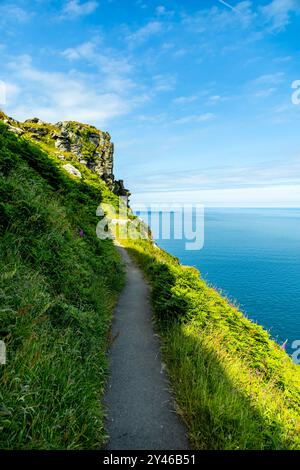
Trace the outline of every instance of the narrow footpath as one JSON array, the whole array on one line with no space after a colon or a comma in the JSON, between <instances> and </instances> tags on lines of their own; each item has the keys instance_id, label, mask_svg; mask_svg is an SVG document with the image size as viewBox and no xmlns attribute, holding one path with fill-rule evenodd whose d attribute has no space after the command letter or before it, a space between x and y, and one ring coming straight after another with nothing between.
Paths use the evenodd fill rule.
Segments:
<instances>
[{"instance_id":1,"label":"narrow footpath","mask_svg":"<svg viewBox=\"0 0 300 470\"><path fill-rule=\"evenodd\" d=\"M104 447L108 450L184 450L188 449L188 444L185 427L175 412L168 382L161 359L159 338L154 334L149 296L149 287L140 270L132 261L124 248L118 247L126 267L127 282L116 307L112 329L112 335L113 339L110 351L110 374L105 399L105 405L107 414L106 429L110 439Z\"/></svg>"}]
</instances>

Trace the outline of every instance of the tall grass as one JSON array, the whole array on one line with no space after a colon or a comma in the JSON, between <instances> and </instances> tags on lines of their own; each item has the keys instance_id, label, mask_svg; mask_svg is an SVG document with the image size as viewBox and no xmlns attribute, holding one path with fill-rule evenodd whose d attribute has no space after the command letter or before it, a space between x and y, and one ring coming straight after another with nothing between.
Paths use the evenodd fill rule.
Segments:
<instances>
[{"instance_id":1,"label":"tall grass","mask_svg":"<svg viewBox=\"0 0 300 470\"><path fill-rule=\"evenodd\" d=\"M152 299L157 327L162 339L164 355L172 382L180 412L188 427L191 444L195 449L257 449L261 450L300 449L300 370L269 336L263 328L249 320L217 292L205 284L196 269L181 266L177 259L145 240L126 240L125 246L147 275L152 287Z\"/></svg>"},{"instance_id":2,"label":"tall grass","mask_svg":"<svg viewBox=\"0 0 300 470\"><path fill-rule=\"evenodd\" d=\"M0 449L98 449L104 441L102 398L107 365L105 354L112 309L124 281L122 262L111 242L98 240L95 235L97 205L104 200L116 201L104 184L86 171L84 180L79 182L63 172L55 160L35 146L10 134L4 125L0 123L0 339L5 341L7 349L7 364L0 367ZM79 236L82 229L85 236Z\"/></svg>"}]
</instances>

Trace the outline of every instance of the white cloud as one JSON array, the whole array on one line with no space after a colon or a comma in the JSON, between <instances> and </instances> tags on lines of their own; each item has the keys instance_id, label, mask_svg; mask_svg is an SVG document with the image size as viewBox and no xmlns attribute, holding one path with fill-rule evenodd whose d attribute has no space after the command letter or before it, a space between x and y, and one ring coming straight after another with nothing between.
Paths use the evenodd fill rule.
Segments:
<instances>
[{"instance_id":1,"label":"white cloud","mask_svg":"<svg viewBox=\"0 0 300 470\"><path fill-rule=\"evenodd\" d=\"M167 10L166 6L160 5L156 7L155 11L158 16L172 16L174 15L174 11L170 10Z\"/></svg>"},{"instance_id":2,"label":"white cloud","mask_svg":"<svg viewBox=\"0 0 300 470\"><path fill-rule=\"evenodd\" d=\"M93 0L91 0L84 2L80 2L80 0L68 0L65 4L62 11L61 16L61 18L65 19L72 18L76 18L89 15L95 11L98 7L98 2Z\"/></svg>"},{"instance_id":3,"label":"white cloud","mask_svg":"<svg viewBox=\"0 0 300 470\"><path fill-rule=\"evenodd\" d=\"M207 205L220 206L291 206L300 207L300 158L295 158L283 163L279 161L264 162L256 166L216 166L198 169L151 174L140 178L130 184L134 191L133 202L137 201L149 203L164 202L189 203L199 202Z\"/></svg>"},{"instance_id":4,"label":"white cloud","mask_svg":"<svg viewBox=\"0 0 300 470\"><path fill-rule=\"evenodd\" d=\"M261 11L265 19L268 24L271 31L280 31L285 29L290 22L291 16L293 14L300 14L300 7L299 0L274 0L270 2L270 3L263 7L261 7Z\"/></svg>"},{"instance_id":5,"label":"white cloud","mask_svg":"<svg viewBox=\"0 0 300 470\"><path fill-rule=\"evenodd\" d=\"M2 5L0 5L0 24L4 23L7 21L12 21L22 23L26 22L31 18L32 14L26 10L15 4L6 3Z\"/></svg>"},{"instance_id":6,"label":"white cloud","mask_svg":"<svg viewBox=\"0 0 300 470\"><path fill-rule=\"evenodd\" d=\"M101 44L98 48L99 44L98 38L81 44L75 47L66 49L62 52L62 56L71 61L86 60L91 61L95 65L99 67L107 73L122 73L127 74L133 71L133 67L130 63L128 59L123 55L117 54L113 49L106 50Z\"/></svg>"},{"instance_id":7,"label":"white cloud","mask_svg":"<svg viewBox=\"0 0 300 470\"><path fill-rule=\"evenodd\" d=\"M206 9L202 8L196 14L183 16L184 24L192 31L199 33L210 32L215 35L236 29L249 31L250 27L252 32L247 38L246 43L262 39L266 32L277 33L285 29L290 22L293 15L300 14L300 0L270 0L264 5L258 5L259 2L244 0L237 3L230 1L218 0L218 4ZM241 45L230 44L225 46L224 50L235 49Z\"/></svg>"},{"instance_id":8,"label":"white cloud","mask_svg":"<svg viewBox=\"0 0 300 470\"><path fill-rule=\"evenodd\" d=\"M259 100L268 98L274 95L280 87L280 85L284 82L286 77L284 72L277 72L275 73L262 75L251 81L247 84L248 91L248 95L254 98Z\"/></svg>"},{"instance_id":9,"label":"white cloud","mask_svg":"<svg viewBox=\"0 0 300 470\"><path fill-rule=\"evenodd\" d=\"M96 44L93 42L85 42L73 48L69 48L63 51L62 53L63 57L71 61L77 61L75 60L85 59L85 60L94 58L96 53L95 50Z\"/></svg>"},{"instance_id":10,"label":"white cloud","mask_svg":"<svg viewBox=\"0 0 300 470\"><path fill-rule=\"evenodd\" d=\"M293 57L291 56L284 56L280 57L277 57L273 59L275 61L273 62L284 63L292 61Z\"/></svg>"},{"instance_id":11,"label":"white cloud","mask_svg":"<svg viewBox=\"0 0 300 470\"><path fill-rule=\"evenodd\" d=\"M236 4L234 8L230 9L224 4L219 3L219 6L214 6L209 9L205 9L199 10L195 15L184 15L184 23L193 31L200 33L207 31L210 31L215 34L215 32L228 31L228 29L239 28L248 28L253 22L256 16L256 14L253 9L253 5L251 1L245 0L247 1L242 1Z\"/></svg>"},{"instance_id":12,"label":"white cloud","mask_svg":"<svg viewBox=\"0 0 300 470\"><path fill-rule=\"evenodd\" d=\"M158 15L162 15L166 13L166 7L162 5L156 7L156 12Z\"/></svg>"},{"instance_id":13,"label":"white cloud","mask_svg":"<svg viewBox=\"0 0 300 470\"><path fill-rule=\"evenodd\" d=\"M5 82L6 101L7 105L8 103L13 101L20 97L21 92L21 88L16 84L11 82Z\"/></svg>"},{"instance_id":14,"label":"white cloud","mask_svg":"<svg viewBox=\"0 0 300 470\"><path fill-rule=\"evenodd\" d=\"M256 79L255 78L254 83L258 84L277 85L283 82L284 81L285 73L283 72L276 72L278 73L271 74L267 74L260 76Z\"/></svg>"},{"instance_id":15,"label":"white cloud","mask_svg":"<svg viewBox=\"0 0 300 470\"><path fill-rule=\"evenodd\" d=\"M275 87L268 87L270 88L262 89L257 91L252 95L256 98L263 99L263 98L267 98L273 95L277 90L277 88Z\"/></svg>"},{"instance_id":16,"label":"white cloud","mask_svg":"<svg viewBox=\"0 0 300 470\"><path fill-rule=\"evenodd\" d=\"M75 120L93 123L99 126L105 125L111 119L130 112L133 107L139 102L132 96L128 98L119 93L103 89L102 85L94 81L92 76L82 75L71 71L66 73L58 72L51 72L40 70L34 67L30 56L18 57L9 64L10 76L14 78L17 85L22 90L22 100L8 101L8 111L20 120L35 116L47 121L54 122L61 120Z\"/></svg>"},{"instance_id":17,"label":"white cloud","mask_svg":"<svg viewBox=\"0 0 300 470\"><path fill-rule=\"evenodd\" d=\"M157 34L161 33L163 29L162 26L161 22L157 21L151 21L133 33L129 34L127 37L127 39L132 46L143 43L144 42L150 37Z\"/></svg>"},{"instance_id":18,"label":"white cloud","mask_svg":"<svg viewBox=\"0 0 300 470\"><path fill-rule=\"evenodd\" d=\"M268 186L256 188L226 189L208 190L179 191L142 193L133 193L131 200L131 204L143 204L147 205L164 203L177 204L203 204L209 207L295 207L300 208L300 185L289 186L282 185L272 187Z\"/></svg>"},{"instance_id":19,"label":"white cloud","mask_svg":"<svg viewBox=\"0 0 300 470\"><path fill-rule=\"evenodd\" d=\"M92 63L96 69L101 73L102 81L103 85L111 91L123 92L135 88L136 85L134 81L130 76L132 73L134 68L131 64L128 59L110 49L107 52L102 45L100 49L98 47L98 40L83 43L73 48L68 48L62 52L62 56L72 62L83 60Z\"/></svg>"},{"instance_id":20,"label":"white cloud","mask_svg":"<svg viewBox=\"0 0 300 470\"><path fill-rule=\"evenodd\" d=\"M144 115L144 114L137 116L138 121L145 122L143 123L158 124L162 124L168 121L168 115L165 113L160 113L158 114L152 114L154 115L148 114Z\"/></svg>"},{"instance_id":21,"label":"white cloud","mask_svg":"<svg viewBox=\"0 0 300 470\"><path fill-rule=\"evenodd\" d=\"M183 48L179 48L173 53L173 57L176 59L186 56L188 53L189 52L188 49ZM200 63L200 62L201 61L197 62Z\"/></svg>"},{"instance_id":22,"label":"white cloud","mask_svg":"<svg viewBox=\"0 0 300 470\"><path fill-rule=\"evenodd\" d=\"M174 123L176 124L180 124L180 125L184 124L201 122L205 122L213 120L215 117L216 116L212 113L205 113L199 115L195 114L189 115L175 120Z\"/></svg>"},{"instance_id":23,"label":"white cloud","mask_svg":"<svg viewBox=\"0 0 300 470\"><path fill-rule=\"evenodd\" d=\"M219 95L213 95L209 97L209 101L213 103L214 103L218 102L222 100L222 97Z\"/></svg>"},{"instance_id":24,"label":"white cloud","mask_svg":"<svg viewBox=\"0 0 300 470\"><path fill-rule=\"evenodd\" d=\"M173 103L179 105L183 105L188 104L194 102L198 100L198 96L196 95L192 95L188 96L182 96L178 97L173 100Z\"/></svg>"},{"instance_id":25,"label":"white cloud","mask_svg":"<svg viewBox=\"0 0 300 470\"><path fill-rule=\"evenodd\" d=\"M15 83L8 81L4 81L0 80L0 104L1 106L5 106L12 102L18 98L19 98L21 91L20 87L15 84Z\"/></svg>"},{"instance_id":26,"label":"white cloud","mask_svg":"<svg viewBox=\"0 0 300 470\"><path fill-rule=\"evenodd\" d=\"M206 167L200 169L196 169L183 171L173 171L156 174L151 174L140 181L140 187L143 188L151 187L153 191L164 190L168 191L175 187L179 190L194 189L230 189L252 187L288 185L300 185L300 158L296 159L292 159L286 162L270 161L272 162L263 162L258 166L245 165L237 167L229 165Z\"/></svg>"},{"instance_id":27,"label":"white cloud","mask_svg":"<svg viewBox=\"0 0 300 470\"><path fill-rule=\"evenodd\" d=\"M176 83L176 79L174 76L170 75L156 75L153 77L154 83L154 90L158 92L165 92L169 91L174 90Z\"/></svg>"},{"instance_id":28,"label":"white cloud","mask_svg":"<svg viewBox=\"0 0 300 470\"><path fill-rule=\"evenodd\" d=\"M234 97L225 96L221 96L221 95L216 94L214 95L209 96L205 104L209 106L215 106L221 103L234 99Z\"/></svg>"}]
</instances>

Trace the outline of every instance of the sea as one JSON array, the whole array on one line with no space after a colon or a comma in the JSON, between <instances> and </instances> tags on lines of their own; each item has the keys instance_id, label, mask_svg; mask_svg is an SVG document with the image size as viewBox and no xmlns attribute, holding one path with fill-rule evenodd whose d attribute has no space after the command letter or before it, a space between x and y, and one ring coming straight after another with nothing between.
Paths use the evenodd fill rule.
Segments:
<instances>
[{"instance_id":1,"label":"sea","mask_svg":"<svg viewBox=\"0 0 300 470\"><path fill-rule=\"evenodd\" d=\"M191 211L185 217L185 225L189 221L199 232L199 238L203 237L203 246L190 249L187 245L187 237L176 234L177 225L183 222L173 214L169 218L172 226L169 234L159 226L158 220L164 220L162 214L158 212L138 213L153 229L155 241L160 247L179 258L182 264L196 267L200 272L202 277L209 285L214 287L238 306L245 315L268 330L275 341L281 345L287 340L286 351L291 355L300 344L300 209L271 209L205 208L202 217Z\"/></svg>"}]
</instances>

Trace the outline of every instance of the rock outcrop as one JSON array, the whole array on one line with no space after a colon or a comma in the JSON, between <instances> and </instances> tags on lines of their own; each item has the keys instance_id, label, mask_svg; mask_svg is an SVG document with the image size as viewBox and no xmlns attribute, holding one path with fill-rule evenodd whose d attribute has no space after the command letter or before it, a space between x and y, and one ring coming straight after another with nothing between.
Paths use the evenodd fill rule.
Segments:
<instances>
[{"instance_id":1,"label":"rock outcrop","mask_svg":"<svg viewBox=\"0 0 300 470\"><path fill-rule=\"evenodd\" d=\"M63 166L63 167L66 171L76 177L81 178L82 178L82 176L79 170L72 165L71 164L67 164Z\"/></svg>"},{"instance_id":2,"label":"rock outcrop","mask_svg":"<svg viewBox=\"0 0 300 470\"><path fill-rule=\"evenodd\" d=\"M116 195L129 197L130 193L124 186L123 180L115 180L113 172L114 154L114 147L109 133L99 130L93 126L72 121L64 121L53 124L47 123L37 118L28 119L24 122L20 122L8 117L0 111L0 120L4 121L15 134L27 136L43 146L51 147L51 151L55 153L60 160L65 160L69 167L73 166L72 175L81 177L80 171L72 165L67 163L67 159L71 158L74 164L74 157L79 163L84 165L99 176L109 187Z\"/></svg>"}]
</instances>

